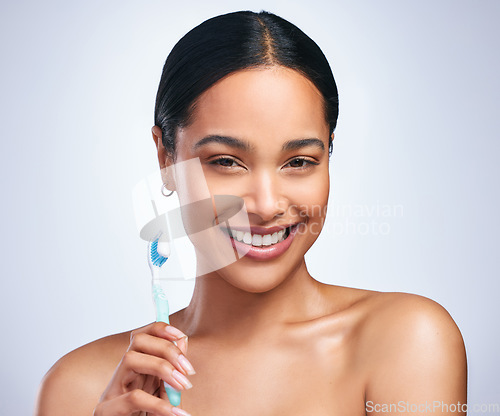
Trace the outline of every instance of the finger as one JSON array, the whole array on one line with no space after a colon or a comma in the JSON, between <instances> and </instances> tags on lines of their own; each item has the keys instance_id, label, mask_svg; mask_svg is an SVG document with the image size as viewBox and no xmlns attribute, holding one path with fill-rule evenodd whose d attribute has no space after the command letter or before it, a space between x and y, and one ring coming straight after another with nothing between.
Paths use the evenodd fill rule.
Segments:
<instances>
[{"instance_id":1,"label":"finger","mask_svg":"<svg viewBox=\"0 0 500 416\"><path fill-rule=\"evenodd\" d=\"M154 356L145 354L135 351L129 351L124 354L116 373L113 378L120 381L122 391L126 391L127 387L140 375L150 375L164 380L174 388L178 390L190 389L192 386L188 379L169 362L161 358Z\"/></svg>"},{"instance_id":2,"label":"finger","mask_svg":"<svg viewBox=\"0 0 500 416\"><path fill-rule=\"evenodd\" d=\"M176 369L185 375L190 375L195 374L193 366L182 352L183 350L187 350L187 341L185 337L178 341L177 347L173 342L160 338L156 337L147 333L138 333L133 336L128 350L140 352L162 358L168 361L174 365Z\"/></svg>"},{"instance_id":3,"label":"finger","mask_svg":"<svg viewBox=\"0 0 500 416\"><path fill-rule=\"evenodd\" d=\"M179 338L176 342L177 347L181 350L184 355L187 355L188 347L188 337L186 334L186 336Z\"/></svg>"},{"instance_id":4,"label":"finger","mask_svg":"<svg viewBox=\"0 0 500 416\"><path fill-rule=\"evenodd\" d=\"M156 322L137 329L131 332L131 339L135 334L142 333L147 333L154 336L167 339L171 341L175 341L183 337L188 336L174 326L167 324L163 322Z\"/></svg>"},{"instance_id":5,"label":"finger","mask_svg":"<svg viewBox=\"0 0 500 416\"><path fill-rule=\"evenodd\" d=\"M177 407L173 407L172 409L172 413L173 413L177 416L189 416L191 415L184 410ZM165 388L162 381L160 389L160 398L169 402L169 398Z\"/></svg>"},{"instance_id":6,"label":"finger","mask_svg":"<svg viewBox=\"0 0 500 416\"><path fill-rule=\"evenodd\" d=\"M107 401L102 402L98 404L94 411L94 416L129 416L135 412L145 412L156 415L163 416L172 416L176 414L169 402L157 397L151 395L139 389L137 389Z\"/></svg>"},{"instance_id":7,"label":"finger","mask_svg":"<svg viewBox=\"0 0 500 416\"><path fill-rule=\"evenodd\" d=\"M159 396L161 399L169 401L169 399L166 390L166 386L163 384L166 383L162 380L161 380L159 392Z\"/></svg>"}]
</instances>

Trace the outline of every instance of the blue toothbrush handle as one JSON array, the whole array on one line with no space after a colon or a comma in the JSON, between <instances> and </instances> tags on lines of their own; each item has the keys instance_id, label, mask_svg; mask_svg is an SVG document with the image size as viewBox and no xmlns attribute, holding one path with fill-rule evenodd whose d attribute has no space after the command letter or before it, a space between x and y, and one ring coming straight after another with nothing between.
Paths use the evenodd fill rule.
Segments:
<instances>
[{"instance_id":1,"label":"blue toothbrush handle","mask_svg":"<svg viewBox=\"0 0 500 416\"><path fill-rule=\"evenodd\" d=\"M159 296L155 296L156 314L156 321L159 322L163 322L169 324L170 324L169 319L169 307L168 300L160 295Z\"/></svg>"},{"instance_id":2,"label":"blue toothbrush handle","mask_svg":"<svg viewBox=\"0 0 500 416\"><path fill-rule=\"evenodd\" d=\"M169 306L168 301L163 291L159 285L155 284L153 287L153 292L156 308L157 322L163 322L169 324ZM171 405L175 406L179 406L181 401L181 392L175 389L165 382L163 382L165 389Z\"/></svg>"}]
</instances>

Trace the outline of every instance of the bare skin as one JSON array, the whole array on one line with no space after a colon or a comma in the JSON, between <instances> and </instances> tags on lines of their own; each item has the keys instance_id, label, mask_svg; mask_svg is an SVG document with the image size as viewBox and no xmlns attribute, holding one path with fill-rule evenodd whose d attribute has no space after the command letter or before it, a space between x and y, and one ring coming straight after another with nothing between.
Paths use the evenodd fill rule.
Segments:
<instances>
[{"instance_id":1,"label":"bare skin","mask_svg":"<svg viewBox=\"0 0 500 416\"><path fill-rule=\"evenodd\" d=\"M182 331L168 336L163 323L152 324L134 331L107 337L82 347L65 356L49 372L42 383L36 415L92 415L101 416L150 414L167 415L182 414L181 410L174 410L165 399L160 379L175 385L174 369L190 380L193 388L183 388L181 408L193 415L292 416L305 414L319 416L381 414L384 406L408 403L405 408L392 409L392 414L424 414L426 403L458 404L466 402L466 362L464 345L459 331L449 314L434 301L414 295L367 291L323 284L312 278L307 271L304 255L316 239L326 213L314 207L326 207L329 187L328 160L328 127L323 117L321 96L312 83L294 71L282 67L235 72L205 92L199 99L193 123L177 133L176 162L199 156L211 194L239 194L245 201L251 225L265 227L300 222L301 230L285 253L270 260L242 259L220 270L198 277L190 305L171 316L171 326ZM153 134L161 167L173 163L173 157L161 145L161 131L155 126ZM200 139L215 134L235 138L250 148L217 142L196 147ZM323 145L304 143L285 150L285 143L304 138L318 138ZM193 376L177 359L182 353L197 371ZM189 348L182 340L176 347L171 341L184 335L189 335ZM169 177L170 187L180 193L190 191L180 187ZM432 414L446 414L434 406ZM420 406L418 413L409 406Z\"/></svg>"}]
</instances>

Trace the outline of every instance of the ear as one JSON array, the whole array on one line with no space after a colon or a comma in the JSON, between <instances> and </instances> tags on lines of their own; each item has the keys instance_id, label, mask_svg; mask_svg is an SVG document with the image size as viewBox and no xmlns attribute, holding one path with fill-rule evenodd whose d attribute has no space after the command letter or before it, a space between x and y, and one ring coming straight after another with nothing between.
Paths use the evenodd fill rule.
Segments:
<instances>
[{"instance_id":1,"label":"ear","mask_svg":"<svg viewBox=\"0 0 500 416\"><path fill-rule=\"evenodd\" d=\"M156 125L152 127L152 134L156 149L163 182L164 182L168 190L172 191L176 190L175 182L174 178L172 174L172 169L168 168L169 166L173 165L173 155L164 148L162 141L162 132L160 128Z\"/></svg>"},{"instance_id":2,"label":"ear","mask_svg":"<svg viewBox=\"0 0 500 416\"><path fill-rule=\"evenodd\" d=\"M330 139L331 137L331 140L329 148L329 155L330 157L333 153L334 149L334 135L335 137L334 133L332 133Z\"/></svg>"}]
</instances>

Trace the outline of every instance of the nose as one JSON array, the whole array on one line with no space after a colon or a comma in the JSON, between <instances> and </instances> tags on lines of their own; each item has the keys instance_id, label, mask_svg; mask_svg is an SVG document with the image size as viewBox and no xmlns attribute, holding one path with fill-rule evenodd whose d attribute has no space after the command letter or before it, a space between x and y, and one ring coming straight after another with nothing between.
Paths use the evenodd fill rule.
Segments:
<instances>
[{"instance_id":1,"label":"nose","mask_svg":"<svg viewBox=\"0 0 500 416\"><path fill-rule=\"evenodd\" d=\"M287 199L283 193L282 185L277 175L266 171L256 172L249 178L246 191L245 204L252 223L251 215L255 215L259 217L256 221L263 222L270 222L279 218L285 214L287 205Z\"/></svg>"}]
</instances>

